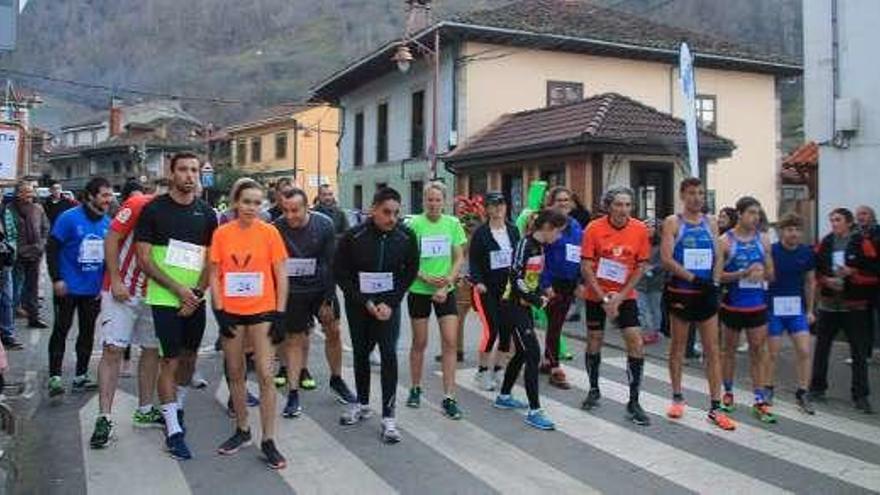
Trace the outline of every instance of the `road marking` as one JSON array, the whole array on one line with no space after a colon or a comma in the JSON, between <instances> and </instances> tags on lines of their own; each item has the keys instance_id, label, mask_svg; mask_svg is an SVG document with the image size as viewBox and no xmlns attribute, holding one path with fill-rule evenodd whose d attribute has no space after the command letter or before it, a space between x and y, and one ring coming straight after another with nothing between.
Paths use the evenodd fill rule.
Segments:
<instances>
[{"instance_id":1,"label":"road marking","mask_svg":"<svg viewBox=\"0 0 880 495\"><path fill-rule=\"evenodd\" d=\"M736 432L723 431L705 420L705 411L686 405L686 413L681 419L673 421L701 432L713 435L735 444L826 475L851 484L874 490L880 487L880 466L776 433L769 429L759 428L743 423L738 423ZM600 377L600 388L604 397L621 404L627 404L629 395L628 386ZM668 399L642 391L640 395L640 402L646 412L658 415L664 418ZM576 383L588 383L587 372L565 365L566 373Z\"/></svg>"},{"instance_id":2,"label":"road marking","mask_svg":"<svg viewBox=\"0 0 880 495\"><path fill-rule=\"evenodd\" d=\"M79 412L85 475L88 493L96 495L124 492L128 495L165 493L186 494L192 493L179 464L162 451L161 433L157 430L134 429L130 419L137 406L137 398L121 390L116 390L114 405L116 422L114 430L115 439L107 448L99 450L90 449L89 441L98 412L98 397L97 393Z\"/></svg>"},{"instance_id":3,"label":"road marking","mask_svg":"<svg viewBox=\"0 0 880 495\"><path fill-rule=\"evenodd\" d=\"M41 339L41 335L39 331L35 330L31 330L29 334L29 342L31 347L36 347L39 343Z\"/></svg>"},{"instance_id":4,"label":"road marking","mask_svg":"<svg viewBox=\"0 0 880 495\"><path fill-rule=\"evenodd\" d=\"M280 414L284 405L282 397L279 393L276 402L277 417L276 424L276 444L279 449L289 460L287 468L276 471L297 494L351 493L384 495L397 492L389 485L376 473L329 434L316 422L304 414L295 420L283 419ZM248 418L255 444L259 446L261 431L258 408L249 410ZM229 394L225 379L220 381L214 396L225 410ZM256 383L248 382L248 388L254 395L259 395ZM290 461L292 453L296 453L296 461Z\"/></svg>"},{"instance_id":5,"label":"road marking","mask_svg":"<svg viewBox=\"0 0 880 495\"><path fill-rule=\"evenodd\" d=\"M638 467L698 493L790 493L780 488L653 439L647 436L594 416L552 399L541 397L542 404L556 424L557 430L580 441L614 456L623 461ZM457 385L490 400L494 400L494 393L481 390L469 380L465 380ZM461 375L467 375L477 370L458 370ZM518 394L524 394L522 387L516 387ZM536 436L548 433L535 431ZM508 413L499 411L499 415Z\"/></svg>"},{"instance_id":6,"label":"road marking","mask_svg":"<svg viewBox=\"0 0 880 495\"><path fill-rule=\"evenodd\" d=\"M24 389L21 395L26 399L30 399L35 395L37 388L37 383L38 373L35 371L25 371L24 378Z\"/></svg>"}]
</instances>

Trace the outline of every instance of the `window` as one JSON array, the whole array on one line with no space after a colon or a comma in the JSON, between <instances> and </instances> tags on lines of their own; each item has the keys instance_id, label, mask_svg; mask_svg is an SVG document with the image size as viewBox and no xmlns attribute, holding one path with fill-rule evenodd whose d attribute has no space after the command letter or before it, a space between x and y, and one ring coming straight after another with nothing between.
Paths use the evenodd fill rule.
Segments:
<instances>
[{"instance_id":1,"label":"window","mask_svg":"<svg viewBox=\"0 0 880 495\"><path fill-rule=\"evenodd\" d=\"M469 180L469 192L471 196L479 195L483 196L486 194L488 187L488 174L484 172L482 173L477 173L470 175Z\"/></svg>"},{"instance_id":2,"label":"window","mask_svg":"<svg viewBox=\"0 0 880 495\"><path fill-rule=\"evenodd\" d=\"M363 210L363 187L360 185L355 185L353 192L353 208L357 210Z\"/></svg>"},{"instance_id":3,"label":"window","mask_svg":"<svg viewBox=\"0 0 880 495\"><path fill-rule=\"evenodd\" d=\"M236 142L236 161L237 165L242 166L246 163L246 140L243 138L239 138Z\"/></svg>"},{"instance_id":4,"label":"window","mask_svg":"<svg viewBox=\"0 0 880 495\"><path fill-rule=\"evenodd\" d=\"M288 138L286 132L276 133L275 140L275 159L282 159L286 158L287 152L287 146Z\"/></svg>"},{"instance_id":5,"label":"window","mask_svg":"<svg viewBox=\"0 0 880 495\"><path fill-rule=\"evenodd\" d=\"M72 177L72 167L68 165L68 166L65 167L65 175L67 179L73 178Z\"/></svg>"},{"instance_id":6,"label":"window","mask_svg":"<svg viewBox=\"0 0 880 495\"><path fill-rule=\"evenodd\" d=\"M412 94L411 125L410 150L410 157L419 157L424 154L425 134L424 108L425 98L425 91L419 91Z\"/></svg>"},{"instance_id":7,"label":"window","mask_svg":"<svg viewBox=\"0 0 880 495\"><path fill-rule=\"evenodd\" d=\"M717 127L717 117L716 119L717 103L715 95L697 95L695 100L697 121L699 126L704 129L710 131L715 132Z\"/></svg>"},{"instance_id":8,"label":"window","mask_svg":"<svg viewBox=\"0 0 880 495\"><path fill-rule=\"evenodd\" d=\"M261 162L261 154L262 137L255 137L251 139L251 163L257 163Z\"/></svg>"},{"instance_id":9,"label":"window","mask_svg":"<svg viewBox=\"0 0 880 495\"><path fill-rule=\"evenodd\" d=\"M573 82L547 81L547 106L555 106L562 105L583 100L583 83Z\"/></svg>"},{"instance_id":10,"label":"window","mask_svg":"<svg viewBox=\"0 0 880 495\"><path fill-rule=\"evenodd\" d=\"M79 143L79 134L78 132L74 132L72 135L72 142L73 146L77 146Z\"/></svg>"},{"instance_id":11,"label":"window","mask_svg":"<svg viewBox=\"0 0 880 495\"><path fill-rule=\"evenodd\" d=\"M376 145L376 163L382 163L388 161L388 103L379 103L377 110Z\"/></svg>"},{"instance_id":12,"label":"window","mask_svg":"<svg viewBox=\"0 0 880 495\"><path fill-rule=\"evenodd\" d=\"M112 165L113 167L113 175L117 175L121 173L121 163L118 161L113 161Z\"/></svg>"},{"instance_id":13,"label":"window","mask_svg":"<svg viewBox=\"0 0 880 495\"><path fill-rule=\"evenodd\" d=\"M363 165L364 137L364 116L363 112L360 112L355 115L354 132L354 151L353 164L355 167L359 167Z\"/></svg>"},{"instance_id":14,"label":"window","mask_svg":"<svg viewBox=\"0 0 880 495\"><path fill-rule=\"evenodd\" d=\"M93 145L97 143L98 141L98 135L96 130L92 130L94 131L91 131L91 144Z\"/></svg>"},{"instance_id":15,"label":"window","mask_svg":"<svg viewBox=\"0 0 880 495\"><path fill-rule=\"evenodd\" d=\"M424 181L412 181L410 189L410 214L420 214L423 210L423 203Z\"/></svg>"}]
</instances>

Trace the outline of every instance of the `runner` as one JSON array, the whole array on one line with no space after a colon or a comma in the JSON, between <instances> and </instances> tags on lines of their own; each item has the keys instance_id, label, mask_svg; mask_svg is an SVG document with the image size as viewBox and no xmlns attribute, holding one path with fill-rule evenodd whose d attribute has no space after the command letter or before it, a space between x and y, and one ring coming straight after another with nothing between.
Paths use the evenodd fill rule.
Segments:
<instances>
[{"instance_id":1,"label":"runner","mask_svg":"<svg viewBox=\"0 0 880 495\"><path fill-rule=\"evenodd\" d=\"M568 316L568 312L577 292L582 293L580 263L583 232L577 220L569 216L574 207L571 190L558 186L550 190L548 197L550 207L566 216L567 222L561 236L546 249L546 265L541 278L541 287L549 301L546 307L548 323L545 339L544 362L540 371L550 374L549 381L550 385L562 389L569 389L570 385L560 364L559 346L563 326Z\"/></svg>"},{"instance_id":2,"label":"runner","mask_svg":"<svg viewBox=\"0 0 880 495\"><path fill-rule=\"evenodd\" d=\"M672 389L672 402L667 410L667 416L674 419L682 418L685 410L685 402L682 390L682 366L691 325L696 325L700 332L710 399L708 420L724 430L734 430L736 424L721 411L721 368L719 342L718 308L719 284L723 263L718 244L718 227L716 221L703 214L705 203L705 189L700 179L692 177L683 180L680 185L679 193L683 208L682 213L671 215L665 219L662 230L661 261L671 275L665 294L669 315L671 338L669 349L669 370Z\"/></svg>"},{"instance_id":3,"label":"runner","mask_svg":"<svg viewBox=\"0 0 880 495\"><path fill-rule=\"evenodd\" d=\"M248 421L246 392L245 340L253 346L260 392L261 450L270 469L283 469L287 462L274 444L276 393L274 387L272 370L274 354L270 332L278 333L288 296L288 282L285 270L286 253L283 240L275 228L260 219L260 209L263 199L263 188L255 181L246 178L239 186L231 198L237 213L236 220L218 227L213 235L210 248L210 283L213 307L222 339L229 390L235 412L236 432L219 446L218 453L231 456L253 441Z\"/></svg>"},{"instance_id":4,"label":"runner","mask_svg":"<svg viewBox=\"0 0 880 495\"><path fill-rule=\"evenodd\" d=\"M47 263L54 290L53 302L55 318L52 335L49 341L49 396L56 396L64 393L61 376L67 336L73 322L74 313L78 313L78 333L76 345L76 369L72 387L73 391L94 390L98 385L89 377L88 368L93 346L96 319L100 309L99 297L104 271L104 241L110 222L106 214L113 196L112 188L106 179L96 176L86 184L86 203L80 206L66 211L59 216L53 226L47 246Z\"/></svg>"},{"instance_id":5,"label":"runner","mask_svg":"<svg viewBox=\"0 0 880 495\"><path fill-rule=\"evenodd\" d=\"M774 393L774 384L776 361L782 347L783 334L788 331L795 349L798 386L795 396L799 407L806 414L815 414L807 389L809 385L811 366L811 337L808 329L815 323L814 305L815 260L812 250L801 243L803 223L801 217L794 213L788 213L781 218L778 224L780 241L772 245L772 254L775 271L775 277L769 288L771 314L768 327L768 339L769 355L767 361L768 368L765 374L765 388L768 393L767 402L772 404Z\"/></svg>"},{"instance_id":6,"label":"runner","mask_svg":"<svg viewBox=\"0 0 880 495\"><path fill-rule=\"evenodd\" d=\"M186 443L183 425L185 398L195 367L197 355L205 328L205 316L204 292L208 286L207 253L211 238L217 226L217 216L210 206L195 195L201 163L196 155L181 152L170 159L171 186L168 193L157 197L144 207L135 230L139 266L149 279L147 286L147 303L151 306L156 335L160 343L161 362L158 383L158 393L166 430L166 446L171 456L180 460L190 459L192 455Z\"/></svg>"},{"instance_id":7,"label":"runner","mask_svg":"<svg viewBox=\"0 0 880 495\"><path fill-rule=\"evenodd\" d=\"M736 204L738 219L737 225L720 237L721 250L724 255L725 264L720 281L726 285L726 292L721 305L720 315L724 345L722 356L722 374L724 390L722 410L732 412L735 408L733 389L736 359L735 354L740 331L745 331L749 348L750 371L754 394L753 414L764 423L776 423L776 417L772 412L764 389L767 354L766 350L767 324L766 283L772 279L774 272L773 261L767 236L758 232L761 204L754 198L746 196L739 199Z\"/></svg>"},{"instance_id":8,"label":"runner","mask_svg":"<svg viewBox=\"0 0 880 495\"><path fill-rule=\"evenodd\" d=\"M400 328L400 307L402 299L418 273L419 250L416 236L398 221L401 199L398 192L390 188L381 188L374 196L369 219L345 233L339 242L334 261L335 278L344 292L346 309L354 356L355 378L358 401L341 416L340 423L344 425L354 425L369 418L373 414L369 408L371 375L369 355L377 344L381 354L380 370L382 393L382 419L381 440L386 443L398 443L401 437L396 425L395 414L398 369L396 351Z\"/></svg>"},{"instance_id":9,"label":"runner","mask_svg":"<svg viewBox=\"0 0 880 495\"><path fill-rule=\"evenodd\" d=\"M282 415L289 418L300 416L301 410L298 392L306 342L313 327L315 317L319 320L326 336L325 353L331 373L330 388L342 404L353 404L357 400L341 377L342 359L342 346L339 323L340 311L332 269L336 241L332 221L322 213L309 213L306 192L297 188L290 188L278 200L285 214L273 223L286 245L286 272L289 278L289 293L283 326L287 334L283 346L284 360L288 365L287 372L289 389L287 403Z\"/></svg>"},{"instance_id":10,"label":"runner","mask_svg":"<svg viewBox=\"0 0 880 495\"><path fill-rule=\"evenodd\" d=\"M428 338L428 323L432 307L438 321L442 338L444 399L442 405L444 414L451 419L459 419L463 416L455 397L456 346L458 317L453 285L464 260L462 247L466 242L466 235L460 222L456 217L442 214L446 195L446 186L440 182L429 182L424 189L424 201L425 213L413 217L408 224L417 237L420 247L420 261L418 277L409 289L408 306L412 324L413 338L410 356L410 363L412 384L407 402L407 407L420 408L422 391L421 383L425 350Z\"/></svg>"},{"instance_id":11,"label":"runner","mask_svg":"<svg viewBox=\"0 0 880 495\"><path fill-rule=\"evenodd\" d=\"M538 213L530 233L517 243L502 306L504 325L511 329L516 350L507 367L501 389L494 403L495 407L501 409L528 409L525 419L526 424L541 430L555 430L555 424L540 407L538 375L541 356L540 345L535 334L531 307L543 308L549 303L549 297L542 293L540 286L546 259L545 251L559 239L562 231L569 223L568 216L555 209L547 209ZM510 395L518 376L525 363L524 381L528 400L528 405Z\"/></svg>"},{"instance_id":12,"label":"runner","mask_svg":"<svg viewBox=\"0 0 880 495\"><path fill-rule=\"evenodd\" d=\"M130 187L131 193L111 223L104 245L106 268L101 297L101 312L99 316L102 346L102 355L98 366L99 398L99 413L90 443L92 448L103 448L109 443L114 425L111 419L111 410L125 352L132 344L141 345L138 373L138 385L139 407L135 410L132 421L134 427L161 427L163 423L161 411L153 404L153 400L158 370L158 341L155 336L150 308L145 302L146 277L137 265L133 237L134 229L143 208L153 197L142 193L140 184Z\"/></svg>"},{"instance_id":13,"label":"runner","mask_svg":"<svg viewBox=\"0 0 880 495\"><path fill-rule=\"evenodd\" d=\"M637 425L647 425L651 422L640 405L638 399L644 364L643 345L637 307L637 295L634 288L646 270L650 252L650 244L647 227L639 220L631 217L634 193L627 187L617 187L608 191L602 201L608 214L590 223L583 238L582 257L586 262L582 264L583 277L587 284L586 298L588 341L586 357L586 366L590 383L590 390L582 405L583 410L590 410L600 404L599 372L606 317L610 317L614 325L623 332L628 355L627 364L630 396L626 409L628 418Z\"/></svg>"},{"instance_id":14,"label":"runner","mask_svg":"<svg viewBox=\"0 0 880 495\"><path fill-rule=\"evenodd\" d=\"M268 221L273 222L283 216L284 212L281 203L286 192L290 191L294 187L292 181L288 178L284 177L278 179L275 184L272 197L273 203L272 207L268 209L263 217Z\"/></svg>"},{"instance_id":15,"label":"runner","mask_svg":"<svg viewBox=\"0 0 880 495\"><path fill-rule=\"evenodd\" d=\"M500 374L505 355L510 353L510 330L500 317L500 301L507 284L512 259L513 249L520 240L519 230L507 220L507 205L504 197L499 191L486 194L485 200L488 222L477 228L473 235L469 249L470 273L471 280L474 285L474 296L477 309L482 325L482 334L479 346L479 367L474 379L482 389L489 391L494 390L503 377ZM497 352L492 355L497 341Z\"/></svg>"}]
</instances>

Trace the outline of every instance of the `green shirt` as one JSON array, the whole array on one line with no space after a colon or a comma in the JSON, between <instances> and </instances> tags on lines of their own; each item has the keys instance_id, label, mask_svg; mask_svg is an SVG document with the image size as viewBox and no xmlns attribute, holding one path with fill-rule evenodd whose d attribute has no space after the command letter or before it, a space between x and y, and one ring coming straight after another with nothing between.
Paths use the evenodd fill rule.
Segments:
<instances>
[{"instance_id":1,"label":"green shirt","mask_svg":"<svg viewBox=\"0 0 880 495\"><path fill-rule=\"evenodd\" d=\"M419 274L438 277L450 275L453 262L453 248L462 246L466 243L467 238L460 221L455 216L443 215L434 223L423 214L413 217L408 223L408 227L416 234L420 249L420 255ZM437 288L417 278L410 288L411 293L426 295L432 295L436 292Z\"/></svg>"}]
</instances>

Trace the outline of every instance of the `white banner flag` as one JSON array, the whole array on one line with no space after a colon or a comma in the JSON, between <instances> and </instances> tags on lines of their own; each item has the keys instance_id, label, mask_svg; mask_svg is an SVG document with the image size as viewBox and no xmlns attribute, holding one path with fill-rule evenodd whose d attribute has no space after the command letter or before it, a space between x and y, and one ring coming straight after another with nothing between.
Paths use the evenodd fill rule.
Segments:
<instances>
[{"instance_id":1,"label":"white banner flag","mask_svg":"<svg viewBox=\"0 0 880 495\"><path fill-rule=\"evenodd\" d=\"M16 180L21 148L21 132L20 128L6 125L0 125L0 180Z\"/></svg>"},{"instance_id":2,"label":"white banner flag","mask_svg":"<svg viewBox=\"0 0 880 495\"><path fill-rule=\"evenodd\" d=\"M680 49L680 79L684 105L684 110L683 114L686 127L688 154L691 176L695 177L699 177L698 138L696 115L696 106L695 101L696 97L695 80L693 62L693 57L687 43L682 43Z\"/></svg>"}]
</instances>

